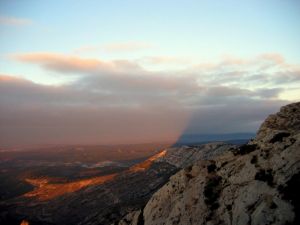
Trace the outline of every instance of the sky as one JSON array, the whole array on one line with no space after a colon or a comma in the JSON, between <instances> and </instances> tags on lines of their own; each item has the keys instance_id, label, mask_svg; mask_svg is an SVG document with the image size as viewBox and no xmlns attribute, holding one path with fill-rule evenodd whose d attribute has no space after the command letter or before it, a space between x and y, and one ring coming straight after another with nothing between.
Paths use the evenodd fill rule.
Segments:
<instances>
[{"instance_id":1,"label":"sky","mask_svg":"<svg viewBox=\"0 0 300 225\"><path fill-rule=\"evenodd\" d=\"M249 1L217 0L158 1L118 0L103 1L33 0L22 1L14 0L0 0L0 146L51 144L111 144L174 141L183 134L203 134L255 132L266 116L277 111L281 106L300 100L300 25L300 2L296 0L253 0Z\"/></svg>"}]
</instances>

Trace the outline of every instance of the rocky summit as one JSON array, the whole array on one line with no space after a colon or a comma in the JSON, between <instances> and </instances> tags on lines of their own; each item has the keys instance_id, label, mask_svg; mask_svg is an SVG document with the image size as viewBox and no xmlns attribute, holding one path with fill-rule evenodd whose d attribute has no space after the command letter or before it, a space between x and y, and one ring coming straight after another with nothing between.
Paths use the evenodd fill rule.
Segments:
<instances>
[{"instance_id":1,"label":"rocky summit","mask_svg":"<svg viewBox=\"0 0 300 225\"><path fill-rule=\"evenodd\" d=\"M281 108L280 112L269 116L260 127L255 138L246 144L238 147L234 147L206 159L202 157L184 168L171 177L169 181L154 194L143 208L129 213L118 222L119 225L173 225L177 224L186 225L207 224L211 225L222 224L242 225L293 224L300 224L299 198L300 182L300 103L294 103Z\"/></svg>"}]
</instances>

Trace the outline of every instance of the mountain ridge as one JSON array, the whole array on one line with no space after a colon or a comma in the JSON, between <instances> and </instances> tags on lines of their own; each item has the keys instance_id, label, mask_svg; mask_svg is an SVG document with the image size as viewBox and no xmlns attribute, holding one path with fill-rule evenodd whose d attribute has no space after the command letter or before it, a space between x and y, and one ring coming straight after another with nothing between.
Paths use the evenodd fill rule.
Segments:
<instances>
[{"instance_id":1,"label":"mountain ridge","mask_svg":"<svg viewBox=\"0 0 300 225\"><path fill-rule=\"evenodd\" d=\"M171 177L169 181L153 195L144 208L126 215L117 225L171 225L180 224L184 225L203 224L213 225L218 224L258 225L263 224L299 224L299 196L296 191L300 188L299 182L300 160L300 102L282 107L278 113L271 115L263 122L254 139L245 145L232 149L209 160L199 160L190 166L184 168Z\"/></svg>"}]
</instances>

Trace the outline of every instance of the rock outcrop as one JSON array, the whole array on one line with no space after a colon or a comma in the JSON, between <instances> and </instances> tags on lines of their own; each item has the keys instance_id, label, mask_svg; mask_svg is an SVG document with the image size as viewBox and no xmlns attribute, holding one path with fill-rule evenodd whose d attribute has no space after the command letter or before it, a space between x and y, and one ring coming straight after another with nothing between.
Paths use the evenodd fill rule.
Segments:
<instances>
[{"instance_id":1,"label":"rock outcrop","mask_svg":"<svg viewBox=\"0 0 300 225\"><path fill-rule=\"evenodd\" d=\"M173 175L167 183L154 194L143 209L132 213L119 222L119 225L129 224L134 225L170 225L180 224L184 225L207 224L257 225L278 224L300 224L299 200L300 178L300 103L294 103L281 108L280 112L274 115L270 115L261 126L255 139L238 148L233 148L229 151L223 151L208 158L208 160L199 159Z\"/></svg>"},{"instance_id":2,"label":"rock outcrop","mask_svg":"<svg viewBox=\"0 0 300 225\"><path fill-rule=\"evenodd\" d=\"M230 144L222 142L211 142L213 143L202 144L204 145L190 146L174 147L166 150L166 154L162 157L156 160L156 162L164 162L174 166L178 168L183 168L187 167L200 160L208 160L222 154L227 151L231 148L235 146L235 145Z\"/></svg>"}]
</instances>

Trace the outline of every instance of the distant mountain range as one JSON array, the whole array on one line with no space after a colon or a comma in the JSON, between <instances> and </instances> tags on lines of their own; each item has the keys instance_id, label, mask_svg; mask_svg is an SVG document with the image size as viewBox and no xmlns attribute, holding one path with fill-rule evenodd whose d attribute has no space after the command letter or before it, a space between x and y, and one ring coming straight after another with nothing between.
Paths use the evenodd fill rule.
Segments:
<instances>
[{"instance_id":1,"label":"distant mountain range","mask_svg":"<svg viewBox=\"0 0 300 225\"><path fill-rule=\"evenodd\" d=\"M255 137L255 133L227 133L223 134L184 134L180 136L175 145L175 146L187 144L201 144L211 142L220 141L227 142L235 144L242 144Z\"/></svg>"}]
</instances>

